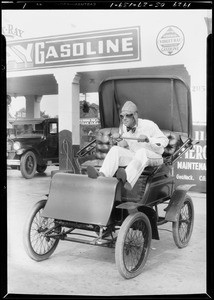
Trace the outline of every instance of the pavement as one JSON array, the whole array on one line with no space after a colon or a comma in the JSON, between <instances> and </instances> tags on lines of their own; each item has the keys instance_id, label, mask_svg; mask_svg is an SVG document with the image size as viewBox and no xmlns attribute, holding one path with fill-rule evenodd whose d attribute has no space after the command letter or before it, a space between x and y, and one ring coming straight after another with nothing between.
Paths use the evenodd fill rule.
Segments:
<instances>
[{"instance_id":1,"label":"pavement","mask_svg":"<svg viewBox=\"0 0 214 300\"><path fill-rule=\"evenodd\" d=\"M8 236L8 260L7 264L8 276L8 294L64 295L77 296L119 296L154 295L206 294L206 194L194 192L189 192L194 204L195 216L193 232L189 245L182 249L178 249L173 241L171 222L163 225L159 228L160 240L152 240L150 253L142 273L133 279L127 280L121 277L116 267L114 252L112 248L95 247L90 245L61 241L55 251L49 259L39 262L31 260L26 253L23 246L23 228L25 220L34 203L40 200L49 190L51 179L51 171L58 167L48 167L45 174L38 174L30 180L23 179L19 170L7 170L7 214Z\"/></svg>"}]
</instances>

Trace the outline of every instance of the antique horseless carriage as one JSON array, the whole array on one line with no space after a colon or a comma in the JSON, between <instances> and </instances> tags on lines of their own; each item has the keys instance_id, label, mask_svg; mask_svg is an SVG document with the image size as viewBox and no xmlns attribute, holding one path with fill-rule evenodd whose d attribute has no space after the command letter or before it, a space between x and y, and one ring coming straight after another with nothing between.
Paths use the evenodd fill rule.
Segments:
<instances>
[{"instance_id":1,"label":"antique horseless carriage","mask_svg":"<svg viewBox=\"0 0 214 300\"><path fill-rule=\"evenodd\" d=\"M151 239L159 239L158 226L171 221L174 241L179 248L187 246L192 234L194 218L194 209L191 197L186 193L193 185L182 185L175 187L175 180L173 172L174 165L181 155L193 147L192 134L191 99L189 87L179 77L149 76L131 77L110 78L101 82L99 90L99 101L101 124L102 128L98 131L96 139L78 152L76 158L79 168L79 174L67 170L56 172L52 177L49 194L45 198L36 203L28 217L24 229L24 245L29 256L36 261L47 259L55 250L60 240L64 240L102 246L115 247L115 260L119 273L125 278L132 278L140 274L149 254L151 246ZM93 165L99 169L106 154L118 137L119 117L119 111L126 100L132 100L138 107L139 117L153 120L166 135L170 139L163 155L163 164L153 167L146 167L131 191L125 190L122 183L115 177L110 178L102 177L95 179L89 178L86 173L87 165ZM158 208L159 204L165 204L164 214L160 217Z\"/></svg>"}]
</instances>

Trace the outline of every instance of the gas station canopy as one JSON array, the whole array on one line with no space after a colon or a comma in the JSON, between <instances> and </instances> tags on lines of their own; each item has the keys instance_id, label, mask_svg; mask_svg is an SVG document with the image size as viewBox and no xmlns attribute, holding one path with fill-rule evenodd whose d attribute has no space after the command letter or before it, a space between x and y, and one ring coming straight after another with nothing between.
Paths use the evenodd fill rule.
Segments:
<instances>
[{"instance_id":1,"label":"gas station canopy","mask_svg":"<svg viewBox=\"0 0 214 300\"><path fill-rule=\"evenodd\" d=\"M80 78L80 93L89 93L98 92L98 89L101 82L107 78L114 76L135 76L142 75L146 76L153 75L176 75L182 78L185 82L189 83L189 76L186 69L183 65L176 65L176 69L174 65L170 66L143 68L123 69L111 70L96 71L86 72L79 72ZM42 74L38 75L30 76L11 77L7 78L7 93L12 96L42 95L51 95L58 94L58 87L57 82L53 74Z\"/></svg>"}]
</instances>

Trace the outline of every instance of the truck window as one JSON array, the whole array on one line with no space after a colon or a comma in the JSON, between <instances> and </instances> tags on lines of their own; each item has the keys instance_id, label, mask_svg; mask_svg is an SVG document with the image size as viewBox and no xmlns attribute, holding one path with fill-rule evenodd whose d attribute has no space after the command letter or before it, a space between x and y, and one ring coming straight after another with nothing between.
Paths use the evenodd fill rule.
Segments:
<instances>
[{"instance_id":1,"label":"truck window","mask_svg":"<svg viewBox=\"0 0 214 300\"><path fill-rule=\"evenodd\" d=\"M43 134L43 123L39 123L41 124L35 124L35 128L34 133L41 134Z\"/></svg>"},{"instance_id":2,"label":"truck window","mask_svg":"<svg viewBox=\"0 0 214 300\"><path fill-rule=\"evenodd\" d=\"M56 134L57 132L57 123L49 123L49 133L52 134Z\"/></svg>"}]
</instances>

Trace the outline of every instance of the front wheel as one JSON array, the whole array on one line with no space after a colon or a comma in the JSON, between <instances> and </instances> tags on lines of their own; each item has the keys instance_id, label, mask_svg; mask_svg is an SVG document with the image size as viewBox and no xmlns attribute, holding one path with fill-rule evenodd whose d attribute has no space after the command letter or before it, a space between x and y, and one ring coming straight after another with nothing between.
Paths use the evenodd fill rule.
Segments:
<instances>
[{"instance_id":1,"label":"front wheel","mask_svg":"<svg viewBox=\"0 0 214 300\"><path fill-rule=\"evenodd\" d=\"M187 246L191 237L193 229L194 217L194 208L193 203L191 198L192 197L186 196L182 202L182 203L178 212L177 221L173 222L172 227L173 233L173 237L174 241L178 248L183 248Z\"/></svg>"},{"instance_id":2,"label":"front wheel","mask_svg":"<svg viewBox=\"0 0 214 300\"><path fill-rule=\"evenodd\" d=\"M20 163L20 168L22 176L27 179L30 179L35 175L37 164L36 156L35 156L34 152L30 151L29 151L22 155Z\"/></svg>"},{"instance_id":3,"label":"front wheel","mask_svg":"<svg viewBox=\"0 0 214 300\"><path fill-rule=\"evenodd\" d=\"M144 266L146 262L150 249L152 233L150 222L147 216L144 213L139 212L129 215L122 224L122 225L119 231L115 249L115 258L117 267L119 272L123 277L127 279L135 277L141 273Z\"/></svg>"},{"instance_id":4,"label":"front wheel","mask_svg":"<svg viewBox=\"0 0 214 300\"><path fill-rule=\"evenodd\" d=\"M24 246L27 253L31 258L37 261L41 261L47 259L55 250L59 242L59 239L51 238L49 234L59 233L61 230L60 226L56 228L55 224L54 219L50 218L42 217L42 213L47 201L48 200L41 200L35 204L25 223L23 237ZM49 230L48 234L45 233Z\"/></svg>"}]
</instances>

